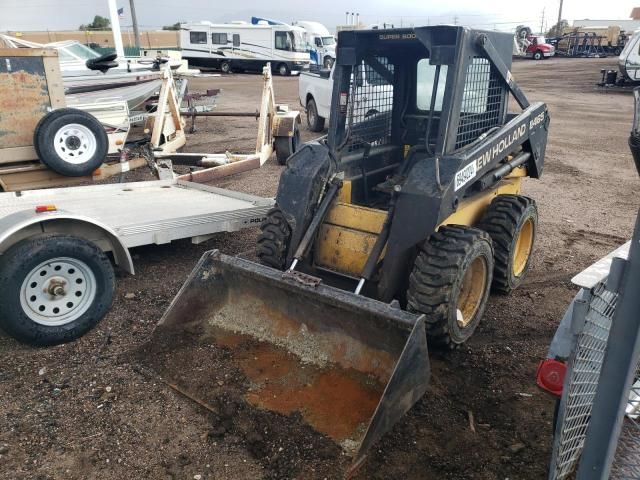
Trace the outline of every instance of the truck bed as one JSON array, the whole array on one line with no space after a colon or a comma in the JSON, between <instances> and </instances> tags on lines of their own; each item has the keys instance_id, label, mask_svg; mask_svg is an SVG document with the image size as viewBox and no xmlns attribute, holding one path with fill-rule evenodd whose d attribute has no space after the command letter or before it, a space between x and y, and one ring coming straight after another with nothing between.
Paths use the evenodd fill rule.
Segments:
<instances>
[{"instance_id":1,"label":"truck bed","mask_svg":"<svg viewBox=\"0 0 640 480\"><path fill-rule=\"evenodd\" d=\"M211 234L224 231L234 231L251 226L258 226L273 204L273 200L180 180L163 180L156 181L87 186L55 189L0 193L0 218L22 210L32 209L39 205L55 205L60 212L86 217L110 226L128 248L148 244L161 244L182 238L192 238L197 244Z\"/></svg>"}]
</instances>

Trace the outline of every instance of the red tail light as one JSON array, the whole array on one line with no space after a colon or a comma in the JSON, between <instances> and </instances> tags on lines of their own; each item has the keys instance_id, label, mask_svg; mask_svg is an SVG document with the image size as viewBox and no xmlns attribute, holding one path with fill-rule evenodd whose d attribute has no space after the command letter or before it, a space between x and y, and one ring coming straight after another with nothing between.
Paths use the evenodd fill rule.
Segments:
<instances>
[{"instance_id":1,"label":"red tail light","mask_svg":"<svg viewBox=\"0 0 640 480\"><path fill-rule=\"evenodd\" d=\"M38 213L43 213L48 212L57 211L57 207L54 205L39 205L35 207L35 212Z\"/></svg>"},{"instance_id":2,"label":"red tail light","mask_svg":"<svg viewBox=\"0 0 640 480\"><path fill-rule=\"evenodd\" d=\"M561 396L567 367L565 363L551 359L547 359L540 362L536 375L536 382L539 387L548 392L557 396Z\"/></svg>"}]
</instances>

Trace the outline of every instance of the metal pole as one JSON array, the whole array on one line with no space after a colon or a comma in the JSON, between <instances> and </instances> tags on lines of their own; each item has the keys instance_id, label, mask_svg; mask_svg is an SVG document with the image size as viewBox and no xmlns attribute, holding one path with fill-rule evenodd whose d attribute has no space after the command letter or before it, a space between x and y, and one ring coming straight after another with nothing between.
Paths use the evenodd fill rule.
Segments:
<instances>
[{"instance_id":1,"label":"metal pole","mask_svg":"<svg viewBox=\"0 0 640 480\"><path fill-rule=\"evenodd\" d=\"M109 10L113 36L115 49L118 56L122 59L125 57L120 27L119 19L117 11L116 0L108 0Z\"/></svg>"},{"instance_id":2,"label":"metal pole","mask_svg":"<svg viewBox=\"0 0 640 480\"><path fill-rule=\"evenodd\" d=\"M541 19L540 29L540 33L542 36L545 32L544 31L544 23L545 11L545 7L543 7Z\"/></svg>"},{"instance_id":3,"label":"metal pole","mask_svg":"<svg viewBox=\"0 0 640 480\"><path fill-rule=\"evenodd\" d=\"M135 45L139 50L141 46L140 41L140 37L137 19L135 8L134 0L129 0L133 27L134 33Z\"/></svg>"},{"instance_id":4,"label":"metal pole","mask_svg":"<svg viewBox=\"0 0 640 480\"><path fill-rule=\"evenodd\" d=\"M612 321L609 337L594 402L577 476L577 480L604 480L608 479L618 443L631 386L634 380L640 348L640 297L637 293L637 289L640 284L640 211L636 223L627 261L614 259L624 264L621 280L620 294Z\"/></svg>"},{"instance_id":5,"label":"metal pole","mask_svg":"<svg viewBox=\"0 0 640 480\"><path fill-rule=\"evenodd\" d=\"M560 30L560 26L562 19L563 0L560 0L559 5L557 28L554 36L558 36L562 35L562 31Z\"/></svg>"}]
</instances>

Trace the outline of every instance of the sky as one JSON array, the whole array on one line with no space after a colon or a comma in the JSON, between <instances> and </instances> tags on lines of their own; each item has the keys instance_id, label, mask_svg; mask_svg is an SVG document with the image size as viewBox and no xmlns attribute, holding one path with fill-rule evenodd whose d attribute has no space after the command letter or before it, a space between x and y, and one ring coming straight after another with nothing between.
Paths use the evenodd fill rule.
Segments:
<instances>
[{"instance_id":1,"label":"sky","mask_svg":"<svg viewBox=\"0 0 640 480\"><path fill-rule=\"evenodd\" d=\"M530 25L534 31L550 28L557 20L559 0L542 0L526 2L511 0L495 0L490 2L473 0L450 0L434 3L427 0L324 0L320 1L284 0L237 0L233 2L223 2L219 0L134 0L139 24L142 29L154 29L181 21L209 20L215 22L238 20L250 21L251 16L260 16L290 22L296 20L310 20L322 22L332 31L336 25L345 24L345 11L360 13L360 21L366 25L388 23L398 26L421 25L443 23L454 23L481 28L512 31L519 24ZM0 0L0 31L59 30L76 30L80 24L92 21L94 15L108 16L107 0ZM632 8L640 5L640 0L631 1L621 0L564 0L563 18L571 21L577 19L628 19ZM124 31L131 27L129 0L117 0L118 7L123 7L125 12L121 24Z\"/></svg>"}]
</instances>

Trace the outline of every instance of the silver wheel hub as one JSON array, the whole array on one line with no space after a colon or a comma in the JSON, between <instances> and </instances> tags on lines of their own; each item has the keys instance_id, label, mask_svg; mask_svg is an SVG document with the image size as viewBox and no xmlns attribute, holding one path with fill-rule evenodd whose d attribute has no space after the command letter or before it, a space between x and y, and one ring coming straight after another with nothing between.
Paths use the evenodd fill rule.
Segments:
<instances>
[{"instance_id":1,"label":"silver wheel hub","mask_svg":"<svg viewBox=\"0 0 640 480\"><path fill-rule=\"evenodd\" d=\"M60 257L45 261L29 272L23 281L20 292L20 300L23 311L33 322L47 326L61 326L77 320L89 309L96 296L96 279L89 266L80 260L67 257Z\"/></svg>"},{"instance_id":2,"label":"silver wheel hub","mask_svg":"<svg viewBox=\"0 0 640 480\"><path fill-rule=\"evenodd\" d=\"M68 124L60 128L54 135L54 148L58 156L66 162L73 164L81 164L87 162L93 157L97 150L97 141L95 136L89 128L80 124Z\"/></svg>"}]
</instances>

